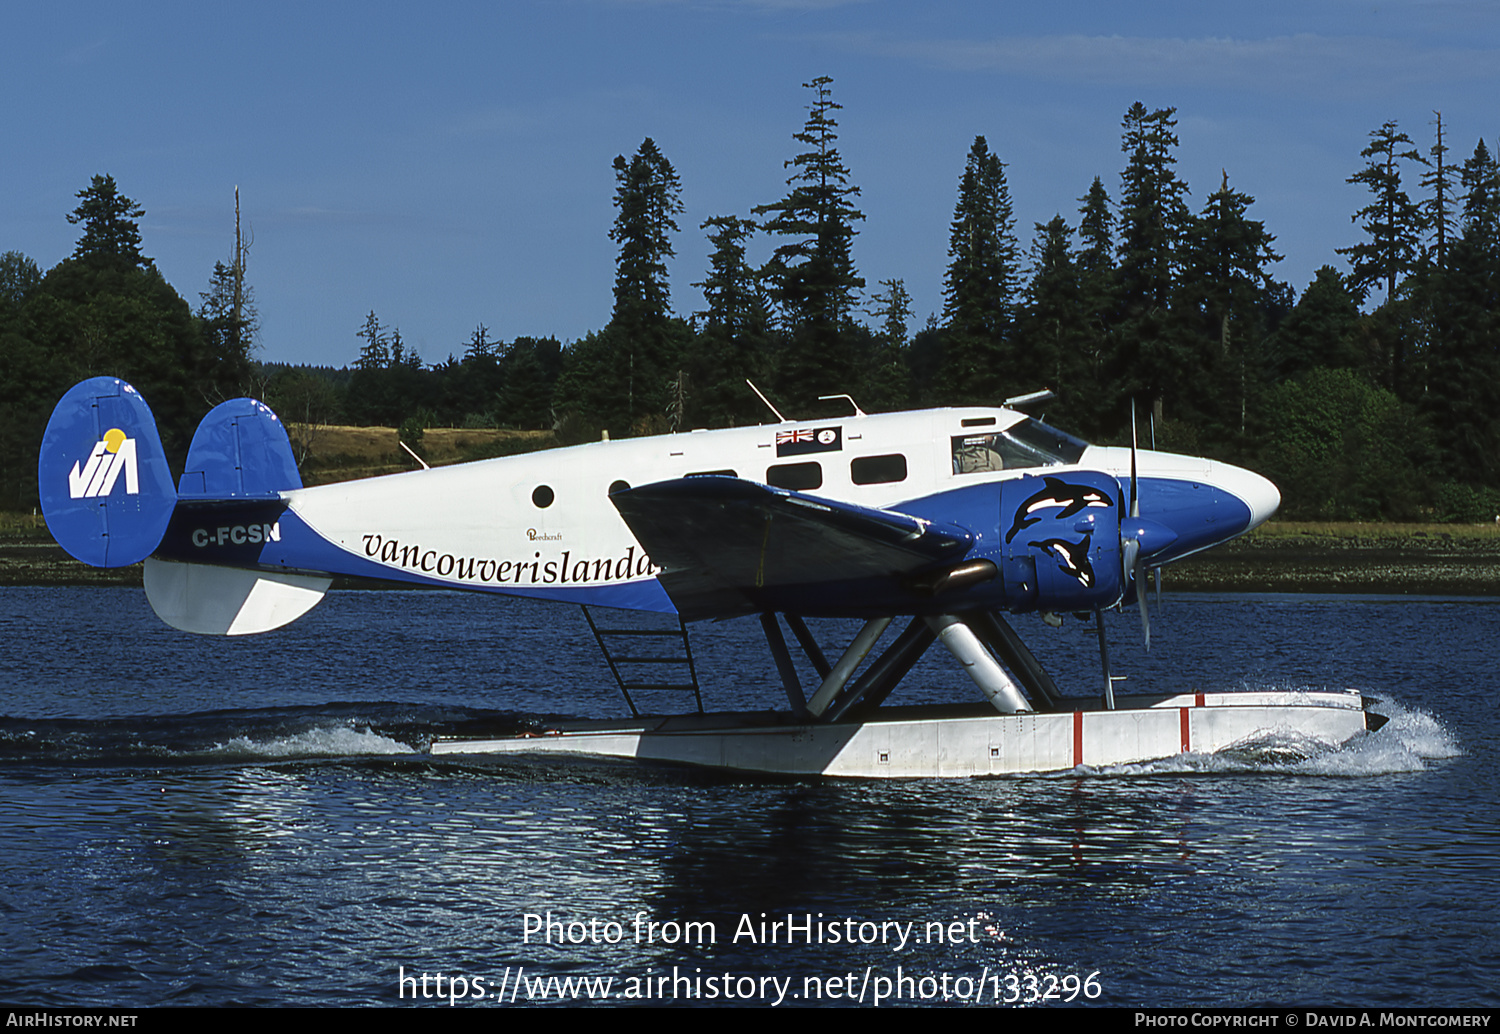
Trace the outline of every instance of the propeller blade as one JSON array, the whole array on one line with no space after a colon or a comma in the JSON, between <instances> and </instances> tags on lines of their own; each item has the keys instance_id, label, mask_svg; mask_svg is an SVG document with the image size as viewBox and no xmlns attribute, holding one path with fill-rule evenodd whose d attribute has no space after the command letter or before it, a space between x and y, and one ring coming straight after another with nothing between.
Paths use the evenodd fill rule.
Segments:
<instances>
[{"instance_id":1,"label":"propeller blade","mask_svg":"<svg viewBox=\"0 0 1500 1034\"><path fill-rule=\"evenodd\" d=\"M1131 407L1132 442L1131 449L1131 498L1130 517L1135 518L1140 516L1137 468L1137 455L1138 447L1135 404L1132 398Z\"/></svg>"},{"instance_id":2,"label":"propeller blade","mask_svg":"<svg viewBox=\"0 0 1500 1034\"><path fill-rule=\"evenodd\" d=\"M1136 586L1137 604L1140 613L1145 651L1150 652L1150 630L1149 607L1145 591L1146 566L1144 560L1137 558L1134 577Z\"/></svg>"},{"instance_id":3,"label":"propeller blade","mask_svg":"<svg viewBox=\"0 0 1500 1034\"><path fill-rule=\"evenodd\" d=\"M1135 401L1131 400L1131 420L1132 442L1131 446L1130 501L1129 515L1132 520L1133 530L1129 538L1122 537L1122 561L1134 584L1137 606L1140 612L1145 649L1149 652L1150 642L1149 606L1145 590L1146 564L1141 550L1140 509L1138 469L1138 437Z\"/></svg>"}]
</instances>

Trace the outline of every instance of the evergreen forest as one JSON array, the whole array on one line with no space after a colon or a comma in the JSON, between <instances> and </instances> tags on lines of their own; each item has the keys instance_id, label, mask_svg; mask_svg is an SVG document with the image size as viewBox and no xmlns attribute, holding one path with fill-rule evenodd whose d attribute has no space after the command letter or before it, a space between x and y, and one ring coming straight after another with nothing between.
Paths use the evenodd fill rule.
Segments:
<instances>
[{"instance_id":1,"label":"evergreen forest","mask_svg":"<svg viewBox=\"0 0 1500 1034\"><path fill-rule=\"evenodd\" d=\"M819 402L819 396L850 394L866 412L999 401L1047 386L1058 396L1032 413L1092 441L1128 443L1132 405L1158 448L1212 456L1262 471L1282 487L1284 518L1488 522L1500 511L1500 166L1482 139L1466 152L1450 148L1440 114L1420 145L1391 120L1373 130L1349 170L1368 204L1351 214L1349 242L1303 286L1275 280L1276 239L1228 175L1195 194L1176 172L1176 111L1135 104L1121 118L1121 172L1079 180L1078 206L1026 231L1017 227L1002 157L982 135L954 163L956 189L946 269L912 272L942 278L944 307L917 327L904 279L866 283L855 261L861 188L841 156L832 80L808 82L806 121L791 136L784 196L702 222L702 277L673 291L668 276L687 188L652 138L613 161L615 222L601 229L618 248L608 324L567 344L546 336L494 340L483 323L442 362L427 363L373 312L350 314L350 365L340 370L257 362L258 322L243 239L208 274L195 307L164 279L141 249L142 207L105 174L78 192L76 250L48 271L18 251L0 253L0 508L28 510L37 503L37 451L53 402L78 379L106 373L139 387L157 416L169 457L180 463L197 422L214 403L248 393L265 399L292 426L336 423L400 427L409 441L431 426L552 429L561 443L765 422L771 414L744 384L749 378L790 418L847 415L848 402Z\"/></svg>"}]
</instances>

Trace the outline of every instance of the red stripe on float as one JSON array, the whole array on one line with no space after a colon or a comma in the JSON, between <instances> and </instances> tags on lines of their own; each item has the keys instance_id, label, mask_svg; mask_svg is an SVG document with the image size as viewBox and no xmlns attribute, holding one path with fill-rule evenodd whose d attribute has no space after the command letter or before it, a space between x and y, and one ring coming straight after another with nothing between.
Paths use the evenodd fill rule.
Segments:
<instances>
[{"instance_id":1,"label":"red stripe on float","mask_svg":"<svg viewBox=\"0 0 1500 1034\"><path fill-rule=\"evenodd\" d=\"M1179 709L1180 715L1180 726L1181 752L1186 753L1191 751L1190 714L1190 710L1184 707Z\"/></svg>"},{"instance_id":2,"label":"red stripe on float","mask_svg":"<svg viewBox=\"0 0 1500 1034\"><path fill-rule=\"evenodd\" d=\"M1205 697L1203 691L1198 691L1195 695L1195 706L1200 707L1205 707Z\"/></svg>"},{"instance_id":3,"label":"red stripe on float","mask_svg":"<svg viewBox=\"0 0 1500 1034\"><path fill-rule=\"evenodd\" d=\"M1083 764L1083 713L1076 710L1073 714L1073 750L1074 768Z\"/></svg>"}]
</instances>

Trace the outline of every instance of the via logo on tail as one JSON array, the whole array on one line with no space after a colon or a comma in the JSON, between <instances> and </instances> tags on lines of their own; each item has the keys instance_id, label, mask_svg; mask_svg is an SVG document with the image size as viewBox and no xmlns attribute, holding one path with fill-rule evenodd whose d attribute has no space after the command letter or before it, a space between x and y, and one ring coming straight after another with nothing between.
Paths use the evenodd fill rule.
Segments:
<instances>
[{"instance_id":1,"label":"via logo on tail","mask_svg":"<svg viewBox=\"0 0 1500 1034\"><path fill-rule=\"evenodd\" d=\"M94 447L85 464L75 461L67 479L70 499L94 498L111 495L123 471L126 495L138 495L140 491L136 441L119 428L113 428L105 433L103 437Z\"/></svg>"}]
</instances>

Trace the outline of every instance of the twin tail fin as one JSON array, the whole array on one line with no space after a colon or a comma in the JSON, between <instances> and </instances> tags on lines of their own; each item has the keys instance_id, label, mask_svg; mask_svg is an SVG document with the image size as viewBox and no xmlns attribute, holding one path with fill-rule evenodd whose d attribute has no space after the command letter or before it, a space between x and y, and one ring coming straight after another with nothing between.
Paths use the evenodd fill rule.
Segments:
<instances>
[{"instance_id":1,"label":"twin tail fin","mask_svg":"<svg viewBox=\"0 0 1500 1034\"><path fill-rule=\"evenodd\" d=\"M46 428L40 454L38 476L42 508L50 531L68 554L93 567L119 567L135 564L154 552L166 530L177 501L177 494L150 408L134 388L115 377L95 377L73 386L57 404Z\"/></svg>"},{"instance_id":2,"label":"twin tail fin","mask_svg":"<svg viewBox=\"0 0 1500 1034\"><path fill-rule=\"evenodd\" d=\"M244 505L261 511L302 484L285 429L270 407L250 398L233 399L216 406L200 424L192 438L181 482L175 487L151 410L130 384L113 377L96 377L75 385L57 405L45 432L39 463L40 497L49 530L68 554L94 567L123 567L145 560L145 586L154 611L170 626L197 633L235 635L274 629L302 615L321 599L331 580L321 575L259 568L252 559L242 568L186 562L153 553L173 554L174 522L189 523L193 513L209 507L223 516Z\"/></svg>"}]
</instances>

